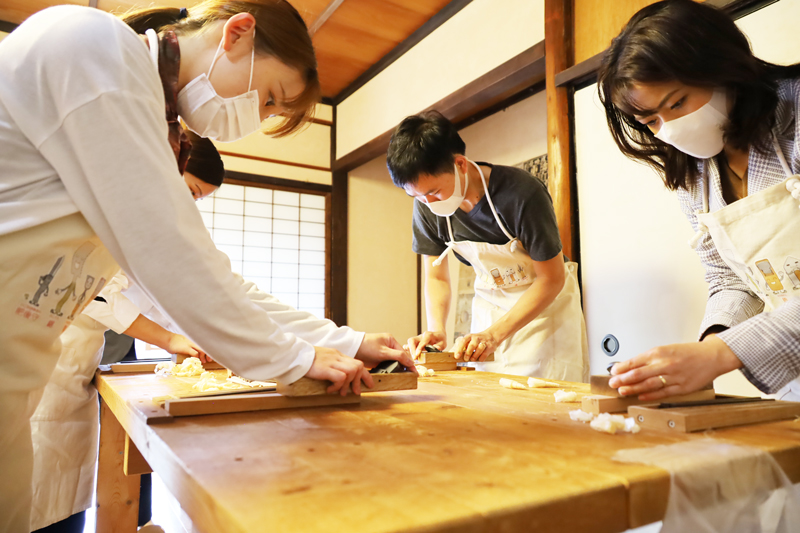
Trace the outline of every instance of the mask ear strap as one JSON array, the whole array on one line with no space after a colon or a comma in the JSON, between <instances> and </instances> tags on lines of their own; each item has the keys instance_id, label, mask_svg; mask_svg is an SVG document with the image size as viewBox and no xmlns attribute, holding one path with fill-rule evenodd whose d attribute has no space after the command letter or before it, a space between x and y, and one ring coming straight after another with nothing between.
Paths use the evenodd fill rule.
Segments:
<instances>
[{"instance_id":1,"label":"mask ear strap","mask_svg":"<svg viewBox=\"0 0 800 533\"><path fill-rule=\"evenodd\" d=\"M217 61L220 56L220 51L222 48L224 41L224 33L223 36L216 51L213 59L209 69L207 73L207 78L210 79L210 76Z\"/></svg>"},{"instance_id":2,"label":"mask ear strap","mask_svg":"<svg viewBox=\"0 0 800 533\"><path fill-rule=\"evenodd\" d=\"M252 91L251 90L253 76L254 68L254 63L255 41L255 29L254 27L253 38L253 48L251 52L251 64L249 81L248 86L248 92Z\"/></svg>"},{"instance_id":3,"label":"mask ear strap","mask_svg":"<svg viewBox=\"0 0 800 533\"><path fill-rule=\"evenodd\" d=\"M252 82L254 70L254 63L255 41L255 30L254 28L253 39L253 48L251 52L251 64L248 88L247 92L250 92L252 86ZM207 78L210 79L210 76L217 61L221 56L220 51L222 48L224 41L224 35L215 53L214 59L212 61L211 65L207 74Z\"/></svg>"}]
</instances>

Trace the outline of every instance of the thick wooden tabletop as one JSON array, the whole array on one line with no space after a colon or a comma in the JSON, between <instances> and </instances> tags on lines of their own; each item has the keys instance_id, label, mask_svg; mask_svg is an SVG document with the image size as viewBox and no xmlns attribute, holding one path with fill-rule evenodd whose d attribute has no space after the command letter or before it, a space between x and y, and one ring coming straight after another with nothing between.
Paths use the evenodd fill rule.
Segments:
<instances>
[{"instance_id":1,"label":"thick wooden tabletop","mask_svg":"<svg viewBox=\"0 0 800 533\"><path fill-rule=\"evenodd\" d=\"M580 403L554 403L553 389L512 390L499 387L499 374L475 372L448 372L421 379L417 390L366 394L360 404L181 418L169 423L149 426L133 407L150 397L170 394L168 381L153 375L97 375L99 392L138 448L200 530L208 533L241 532L474 532L553 531L618 532L662 519L669 491L669 473L659 468L613 462L615 451L704 438L703 434L684 435L644 429L638 434L607 435L569 419L568 411L580 408ZM794 483L800 481L800 421L787 421L715 431L712 436L771 452ZM565 383L563 389L589 394L588 385Z\"/></svg>"}]
</instances>

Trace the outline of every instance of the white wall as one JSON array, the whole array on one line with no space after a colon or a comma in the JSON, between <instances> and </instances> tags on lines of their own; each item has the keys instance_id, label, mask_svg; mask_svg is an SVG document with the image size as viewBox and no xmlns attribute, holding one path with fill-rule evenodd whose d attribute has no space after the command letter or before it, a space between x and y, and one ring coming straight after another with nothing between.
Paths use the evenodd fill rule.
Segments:
<instances>
[{"instance_id":1,"label":"white wall","mask_svg":"<svg viewBox=\"0 0 800 533\"><path fill-rule=\"evenodd\" d=\"M463 129L459 132L467 147L467 156L474 160L480 160L503 165L514 165L547 153L546 94L542 91L512 106Z\"/></svg>"},{"instance_id":2,"label":"white wall","mask_svg":"<svg viewBox=\"0 0 800 533\"><path fill-rule=\"evenodd\" d=\"M546 93L542 91L508 108L465 128L459 132L467 147L467 156L473 160L511 166L545 154L547 149ZM460 263L451 252L448 257L452 287L450 312L447 323L448 342L452 344L458 296ZM427 319L423 303L422 314L422 326L426 329Z\"/></svg>"},{"instance_id":3,"label":"white wall","mask_svg":"<svg viewBox=\"0 0 800 533\"><path fill-rule=\"evenodd\" d=\"M627 359L657 345L695 340L705 306L707 291L702 268L694 252L686 242L694 234L679 208L675 195L666 190L658 176L648 168L625 158L613 144L594 85L575 92L575 132L581 263L584 303L589 340L592 374L604 373L609 359L599 350L604 335L613 334L620 341L620 352L613 360Z\"/></svg>"},{"instance_id":4,"label":"white wall","mask_svg":"<svg viewBox=\"0 0 800 533\"><path fill-rule=\"evenodd\" d=\"M404 117L420 111L544 39L544 0L474 0L337 107L337 159L396 126Z\"/></svg>"},{"instance_id":5,"label":"white wall","mask_svg":"<svg viewBox=\"0 0 800 533\"><path fill-rule=\"evenodd\" d=\"M680 210L674 194L666 191L657 175L646 167L628 160L619 152L612 140L596 95L596 86L579 90L575 96L575 135L584 307L588 330L592 373L604 373L608 361L626 359L660 344L694 341L704 312L707 293L704 272L695 253L685 244L692 234L691 228ZM739 25L750 39L756 54L767 60L783 63L800 61L800 49L797 45L796 23L800 18L800 0L782 0L740 20ZM719 378L715 385L718 391L745 394L757 394L756 390L738 372ZM609 332L620 340L620 351L612 360L601 353L601 339Z\"/></svg>"},{"instance_id":6,"label":"white wall","mask_svg":"<svg viewBox=\"0 0 800 533\"><path fill-rule=\"evenodd\" d=\"M348 218L348 313L347 324L357 330L371 332L391 332L403 345L408 338L417 334L417 291L416 256L412 251L411 217L414 200L392 184L383 157L379 157L349 173Z\"/></svg>"}]
</instances>

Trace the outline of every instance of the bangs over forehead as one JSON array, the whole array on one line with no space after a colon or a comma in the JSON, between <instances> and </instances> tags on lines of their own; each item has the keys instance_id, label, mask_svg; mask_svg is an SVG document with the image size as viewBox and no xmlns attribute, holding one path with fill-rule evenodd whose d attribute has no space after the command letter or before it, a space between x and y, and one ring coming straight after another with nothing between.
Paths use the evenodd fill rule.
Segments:
<instances>
[{"instance_id":1,"label":"bangs over forehead","mask_svg":"<svg viewBox=\"0 0 800 533\"><path fill-rule=\"evenodd\" d=\"M270 128L266 128L262 131L266 134L278 137L285 136L297 131L313 119L316 105L321 100L321 89L318 76L315 70L313 73L307 71L303 76L305 85L303 91L293 99L287 99L279 104L286 110L282 115L282 120L275 126Z\"/></svg>"},{"instance_id":2,"label":"bangs over forehead","mask_svg":"<svg viewBox=\"0 0 800 533\"><path fill-rule=\"evenodd\" d=\"M633 87L640 83L629 80L625 80L619 79L617 80L612 80L610 91L611 100L616 107L622 112L630 116L650 116L655 110L645 109L638 105L632 94Z\"/></svg>"}]
</instances>

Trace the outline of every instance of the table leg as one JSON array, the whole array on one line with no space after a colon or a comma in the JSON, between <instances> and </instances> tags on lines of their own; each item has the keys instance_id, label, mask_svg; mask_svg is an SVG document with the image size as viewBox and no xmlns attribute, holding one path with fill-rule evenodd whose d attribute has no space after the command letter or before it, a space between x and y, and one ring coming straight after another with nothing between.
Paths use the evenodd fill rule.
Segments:
<instances>
[{"instance_id":1,"label":"table leg","mask_svg":"<svg viewBox=\"0 0 800 533\"><path fill-rule=\"evenodd\" d=\"M100 437L97 484L97 531L105 533L128 533L137 531L140 484L140 475L125 476L123 468L126 433L109 407L101 397L100 404Z\"/></svg>"}]
</instances>

